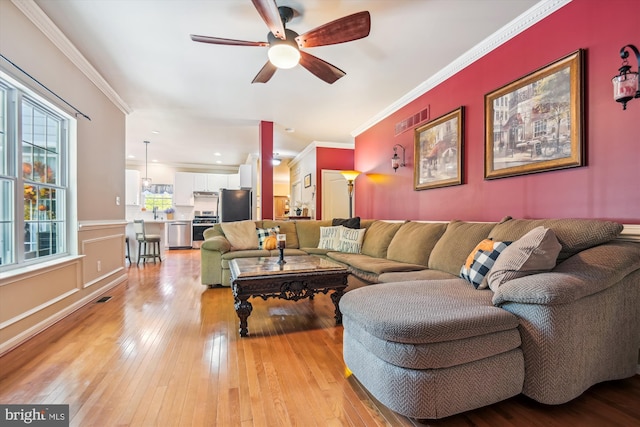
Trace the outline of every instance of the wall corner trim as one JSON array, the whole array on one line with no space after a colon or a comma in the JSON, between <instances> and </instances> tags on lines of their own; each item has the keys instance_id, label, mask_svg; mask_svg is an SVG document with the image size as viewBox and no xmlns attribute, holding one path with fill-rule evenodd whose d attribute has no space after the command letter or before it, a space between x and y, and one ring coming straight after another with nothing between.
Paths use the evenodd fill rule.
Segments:
<instances>
[{"instance_id":1,"label":"wall corner trim","mask_svg":"<svg viewBox=\"0 0 640 427\"><path fill-rule=\"evenodd\" d=\"M489 53L530 27L537 23L572 1L573 0L542 0L472 48L461 56L436 73L392 104L351 132L351 136L354 138L406 105Z\"/></svg>"}]
</instances>

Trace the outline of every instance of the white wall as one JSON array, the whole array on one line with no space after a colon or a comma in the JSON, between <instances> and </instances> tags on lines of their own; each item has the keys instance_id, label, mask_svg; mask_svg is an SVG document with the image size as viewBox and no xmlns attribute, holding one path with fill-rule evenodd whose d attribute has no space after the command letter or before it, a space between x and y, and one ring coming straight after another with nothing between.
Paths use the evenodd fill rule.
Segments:
<instances>
[{"instance_id":1,"label":"white wall","mask_svg":"<svg viewBox=\"0 0 640 427\"><path fill-rule=\"evenodd\" d=\"M7 309L0 310L0 355L126 279L124 256L125 214L124 198L125 192L125 113L76 66L33 22L43 26L50 25L34 2L20 2L21 11L12 1L0 0L0 52L9 59L90 117L90 121L79 116L77 120L77 168L70 173L76 178L70 190L71 196L77 198L77 224L71 223L77 230L77 241L71 242L72 251L68 257L30 268L3 273L0 282L0 300ZM4 60L0 60L2 70L71 115L76 115L72 110ZM71 218L76 218L76 209L72 206ZM65 38L59 33L57 43ZM119 196L121 204L115 203ZM26 14L35 17L33 21Z\"/></svg>"}]
</instances>

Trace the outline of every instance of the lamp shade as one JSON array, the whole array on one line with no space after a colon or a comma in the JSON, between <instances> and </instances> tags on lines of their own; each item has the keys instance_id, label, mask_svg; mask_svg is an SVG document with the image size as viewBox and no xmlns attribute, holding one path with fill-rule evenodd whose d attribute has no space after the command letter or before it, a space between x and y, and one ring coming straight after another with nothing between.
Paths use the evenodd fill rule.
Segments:
<instances>
[{"instance_id":1,"label":"lamp shade","mask_svg":"<svg viewBox=\"0 0 640 427\"><path fill-rule=\"evenodd\" d=\"M349 181L354 181L361 172L360 171L352 170L347 170L339 172L344 176L344 178Z\"/></svg>"}]
</instances>

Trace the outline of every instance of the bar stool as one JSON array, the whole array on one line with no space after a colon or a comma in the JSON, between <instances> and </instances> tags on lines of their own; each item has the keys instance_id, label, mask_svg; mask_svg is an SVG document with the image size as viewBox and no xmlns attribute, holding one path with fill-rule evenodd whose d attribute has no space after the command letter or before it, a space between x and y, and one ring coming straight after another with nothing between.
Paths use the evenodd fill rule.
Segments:
<instances>
[{"instance_id":1,"label":"bar stool","mask_svg":"<svg viewBox=\"0 0 640 427\"><path fill-rule=\"evenodd\" d=\"M129 237L127 236L125 236L126 252L125 259L129 261L129 264L131 264L130 249Z\"/></svg>"},{"instance_id":2,"label":"bar stool","mask_svg":"<svg viewBox=\"0 0 640 427\"><path fill-rule=\"evenodd\" d=\"M134 220L134 231L136 235L136 239L138 242L138 252L137 265L139 265L140 259L144 257L144 264L147 258L152 258L155 265L156 261L156 257L161 263L160 250L160 235L154 235L146 234L145 229L144 220ZM149 253L147 244L151 242L152 248L152 253Z\"/></svg>"}]
</instances>

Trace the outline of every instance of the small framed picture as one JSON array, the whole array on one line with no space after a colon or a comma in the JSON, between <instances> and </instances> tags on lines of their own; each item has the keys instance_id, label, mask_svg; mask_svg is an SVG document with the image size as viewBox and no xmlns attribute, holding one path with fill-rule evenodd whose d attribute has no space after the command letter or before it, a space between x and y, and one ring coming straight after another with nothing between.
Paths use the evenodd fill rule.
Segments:
<instances>
[{"instance_id":1,"label":"small framed picture","mask_svg":"<svg viewBox=\"0 0 640 427\"><path fill-rule=\"evenodd\" d=\"M311 186L311 174L308 174L304 176L304 187L307 188Z\"/></svg>"},{"instance_id":2,"label":"small framed picture","mask_svg":"<svg viewBox=\"0 0 640 427\"><path fill-rule=\"evenodd\" d=\"M455 110L421 126L415 130L415 148L414 185L415 190L420 190L457 185L463 184L463 137L464 107L462 106Z\"/></svg>"}]
</instances>

